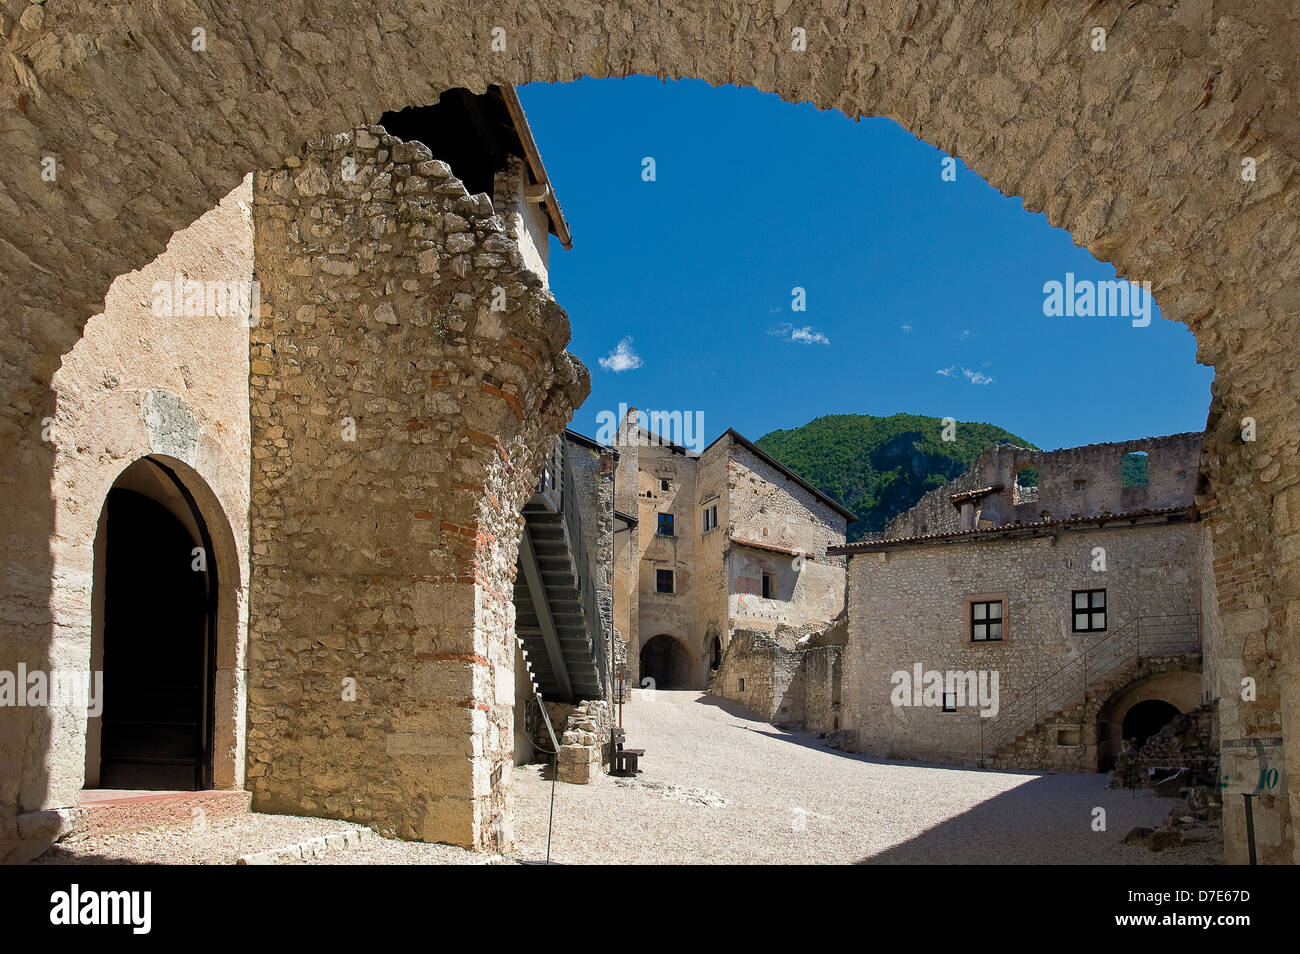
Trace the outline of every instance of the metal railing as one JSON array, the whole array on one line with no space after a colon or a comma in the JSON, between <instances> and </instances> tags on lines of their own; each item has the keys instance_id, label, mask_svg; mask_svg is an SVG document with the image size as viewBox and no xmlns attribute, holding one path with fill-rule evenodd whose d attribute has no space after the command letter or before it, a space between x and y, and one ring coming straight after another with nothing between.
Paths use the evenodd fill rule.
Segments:
<instances>
[{"instance_id":1,"label":"metal railing","mask_svg":"<svg viewBox=\"0 0 1300 954\"><path fill-rule=\"evenodd\" d=\"M1073 658L1001 709L996 717L980 719L980 757L981 761L1009 742L1037 726L1048 717L1084 700L1088 691L1125 667L1142 659L1196 655L1201 653L1200 614L1135 617L1102 640Z\"/></svg>"}]
</instances>

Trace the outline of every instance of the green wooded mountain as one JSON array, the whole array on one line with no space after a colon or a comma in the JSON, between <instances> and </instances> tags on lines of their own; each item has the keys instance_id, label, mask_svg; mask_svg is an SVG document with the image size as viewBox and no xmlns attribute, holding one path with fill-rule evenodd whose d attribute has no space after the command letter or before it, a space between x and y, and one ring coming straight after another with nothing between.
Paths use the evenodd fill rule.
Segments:
<instances>
[{"instance_id":1,"label":"green wooded mountain","mask_svg":"<svg viewBox=\"0 0 1300 954\"><path fill-rule=\"evenodd\" d=\"M1011 443L1030 448L1036 446L999 427L985 423L956 423L955 441L942 441L943 422L940 418L899 413L888 417L846 414L821 416L798 428L772 431L757 440L757 446L858 516L858 521L847 528L850 543L868 532L879 531L891 519L914 505L926 491L939 487L966 471L985 449L1000 443Z\"/></svg>"}]
</instances>

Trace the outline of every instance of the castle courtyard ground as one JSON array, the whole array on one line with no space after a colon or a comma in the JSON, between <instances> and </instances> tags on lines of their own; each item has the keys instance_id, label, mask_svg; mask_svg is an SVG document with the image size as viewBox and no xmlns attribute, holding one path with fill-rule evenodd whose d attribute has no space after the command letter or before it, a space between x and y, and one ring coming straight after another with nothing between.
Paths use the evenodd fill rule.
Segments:
<instances>
[{"instance_id":1,"label":"castle courtyard ground","mask_svg":"<svg viewBox=\"0 0 1300 954\"><path fill-rule=\"evenodd\" d=\"M603 776L592 786L557 786L551 860L570 863L976 863L1141 864L1220 863L1223 851L1217 841L1182 846L1157 854L1121 841L1134 826L1158 827L1177 801L1105 788L1107 776L978 771L872 759L831 750L807 733L782 731L700 691L657 691L652 700L639 691L623 712L629 746L647 750L636 780ZM516 771L516 858L544 858L551 784L536 765ZM1095 807L1106 809L1106 832L1091 830Z\"/></svg>"},{"instance_id":2,"label":"castle courtyard ground","mask_svg":"<svg viewBox=\"0 0 1300 954\"><path fill-rule=\"evenodd\" d=\"M699 691L659 691L651 698L639 691L623 711L629 746L646 749L641 774L633 780L601 776L593 785L556 785L552 861L562 863L1096 863L1141 864L1219 863L1222 851L1219 841L1185 845L1157 854L1121 842L1134 826L1157 827L1176 803L1144 792L1106 790L1106 776L972 771L913 763L881 761L831 750L807 733L781 731ZM233 864L240 855L307 841L351 826L331 820L254 813L217 820L196 830L186 826L104 834L56 845L38 864ZM552 783L540 765L515 770L515 861L544 860ZM476 864L497 860L457 848L374 838L358 847L308 862L314 864ZM1090 826L1096 806L1106 809L1107 831L1095 833Z\"/></svg>"}]
</instances>

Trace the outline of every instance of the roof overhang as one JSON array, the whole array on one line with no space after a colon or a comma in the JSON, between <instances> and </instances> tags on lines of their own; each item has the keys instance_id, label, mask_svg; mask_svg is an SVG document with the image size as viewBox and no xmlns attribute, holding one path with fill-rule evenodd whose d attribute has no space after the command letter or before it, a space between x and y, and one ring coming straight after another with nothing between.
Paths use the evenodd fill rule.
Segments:
<instances>
[{"instance_id":1,"label":"roof overhang","mask_svg":"<svg viewBox=\"0 0 1300 954\"><path fill-rule=\"evenodd\" d=\"M559 240L566 250L572 248L572 238L553 187L541 158L539 150L515 88L511 85L502 83L499 88L524 152L524 156L536 184L545 188L544 204L550 224L550 230Z\"/></svg>"}]
</instances>

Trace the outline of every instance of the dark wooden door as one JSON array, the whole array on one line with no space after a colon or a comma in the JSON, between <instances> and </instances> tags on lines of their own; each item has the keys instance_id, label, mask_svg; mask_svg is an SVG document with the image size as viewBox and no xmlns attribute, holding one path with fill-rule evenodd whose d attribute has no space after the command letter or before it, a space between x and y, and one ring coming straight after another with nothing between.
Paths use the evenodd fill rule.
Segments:
<instances>
[{"instance_id":1,"label":"dark wooden door","mask_svg":"<svg viewBox=\"0 0 1300 954\"><path fill-rule=\"evenodd\" d=\"M103 788L188 790L205 787L206 764L204 743L209 686L207 574L192 569L195 542L184 524L154 500L132 491L117 488L108 494L103 667L104 675L100 784Z\"/></svg>"}]
</instances>

